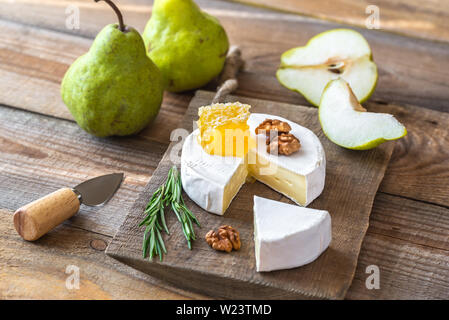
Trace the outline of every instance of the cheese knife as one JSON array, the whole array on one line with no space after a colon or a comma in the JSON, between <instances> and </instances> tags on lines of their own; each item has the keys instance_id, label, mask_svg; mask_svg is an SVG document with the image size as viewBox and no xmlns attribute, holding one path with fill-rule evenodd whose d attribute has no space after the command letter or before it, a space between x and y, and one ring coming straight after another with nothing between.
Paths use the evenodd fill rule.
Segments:
<instances>
[{"instance_id":1,"label":"cheese knife","mask_svg":"<svg viewBox=\"0 0 449 320\"><path fill-rule=\"evenodd\" d=\"M89 206L98 206L106 203L115 193L118 189L124 177L124 173L114 173L93 178L83 182L73 188L62 188L50 194L32 202L18 209L14 214L13 218L15 229L23 239L30 241L36 240L64 221L70 218L78 212L81 204Z\"/></svg>"}]
</instances>

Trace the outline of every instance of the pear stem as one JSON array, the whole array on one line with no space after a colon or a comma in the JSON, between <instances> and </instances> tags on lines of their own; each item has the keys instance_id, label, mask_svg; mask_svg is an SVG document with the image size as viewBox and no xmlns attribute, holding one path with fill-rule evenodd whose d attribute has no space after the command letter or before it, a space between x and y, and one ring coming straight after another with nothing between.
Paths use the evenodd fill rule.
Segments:
<instances>
[{"instance_id":1,"label":"pear stem","mask_svg":"<svg viewBox=\"0 0 449 320\"><path fill-rule=\"evenodd\" d=\"M120 11L116 5L110 0L94 0L95 2L104 1L110 6L112 7L112 8L115 12L118 18L119 22L119 30L123 32L126 32L126 29L123 21L123 17Z\"/></svg>"}]
</instances>

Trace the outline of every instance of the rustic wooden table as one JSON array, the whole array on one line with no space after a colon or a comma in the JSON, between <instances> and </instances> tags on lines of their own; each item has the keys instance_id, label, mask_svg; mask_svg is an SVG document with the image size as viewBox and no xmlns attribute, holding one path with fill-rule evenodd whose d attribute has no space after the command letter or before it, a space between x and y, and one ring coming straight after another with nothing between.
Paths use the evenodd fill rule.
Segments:
<instances>
[{"instance_id":1,"label":"rustic wooden table","mask_svg":"<svg viewBox=\"0 0 449 320\"><path fill-rule=\"evenodd\" d=\"M168 143L170 132L177 127L193 94L166 94L161 111L155 123L135 137L102 139L92 137L78 127L60 99L59 90L60 81L69 65L80 55L86 52L97 32L106 24L115 22L115 14L105 5L96 4L91 0L68 1L64 0L0 0L0 298L101 299L164 299L209 298L175 288L123 265L105 255L104 250L124 218L127 211L150 178ZM449 4L444 1L371 1L380 7L381 30L364 29L366 3L357 0L323 1L276 1L278 12L225 1L200 0L199 4L222 21L232 43L241 46L246 63L245 69L239 76L240 87L236 95L307 105L302 96L283 88L274 77L281 53L292 47L304 44L309 37L343 23L351 24L365 35L372 47L379 70L379 84L367 107L374 103L400 105L396 116L408 127L408 136L396 142L393 156L374 202L369 228L363 244L354 281L347 295L347 299L449 299L449 113ZM16 233L12 224L12 212L22 205L64 186L72 186L90 177L124 170L126 178L120 190L107 206L94 209L82 208L79 214L35 243L24 242ZM122 0L118 2L127 23L142 31L151 11L151 0ZM368 290L365 285L368 265L377 265L380 269L380 290ZM80 8L80 29L66 29L67 7L72 4ZM67 266L76 265L80 271L80 289L66 289ZM273 6L274 1L242 0L263 6ZM324 20L280 12L289 11L329 20Z\"/></svg>"}]
</instances>

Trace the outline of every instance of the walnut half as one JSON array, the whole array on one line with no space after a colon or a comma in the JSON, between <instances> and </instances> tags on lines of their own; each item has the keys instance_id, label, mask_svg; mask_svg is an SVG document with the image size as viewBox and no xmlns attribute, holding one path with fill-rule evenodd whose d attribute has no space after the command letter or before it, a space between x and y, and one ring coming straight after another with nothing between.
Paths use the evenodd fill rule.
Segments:
<instances>
[{"instance_id":1,"label":"walnut half","mask_svg":"<svg viewBox=\"0 0 449 320\"><path fill-rule=\"evenodd\" d=\"M266 144L268 145L270 142L270 131L276 131L276 136L280 133L286 133L290 132L291 128L291 126L286 122L275 119L266 119L255 129L255 133L258 134L265 133L266 135Z\"/></svg>"},{"instance_id":2,"label":"walnut half","mask_svg":"<svg viewBox=\"0 0 449 320\"><path fill-rule=\"evenodd\" d=\"M287 133L281 133L281 134L274 138L267 147L267 152L272 154L276 152L276 148L277 149L277 153L281 155L289 155L299 150L301 146L299 139L296 138L293 134Z\"/></svg>"},{"instance_id":3,"label":"walnut half","mask_svg":"<svg viewBox=\"0 0 449 320\"><path fill-rule=\"evenodd\" d=\"M218 251L224 251L229 253L233 250L239 250L241 246L240 237L238 231L232 227L228 225L223 225L218 228L217 232L211 230L206 234L205 239L208 244L214 249Z\"/></svg>"}]
</instances>

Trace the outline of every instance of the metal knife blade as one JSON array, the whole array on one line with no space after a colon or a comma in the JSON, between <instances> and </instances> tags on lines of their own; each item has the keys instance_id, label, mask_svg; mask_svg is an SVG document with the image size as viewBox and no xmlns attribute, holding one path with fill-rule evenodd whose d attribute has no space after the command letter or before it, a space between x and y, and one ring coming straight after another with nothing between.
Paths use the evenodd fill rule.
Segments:
<instances>
[{"instance_id":1,"label":"metal knife blade","mask_svg":"<svg viewBox=\"0 0 449 320\"><path fill-rule=\"evenodd\" d=\"M120 186L123 179L124 175L123 173L114 173L93 178L89 180L83 182L73 188L74 192L77 194L79 199L82 204L89 206L96 206L101 205L105 203L113 196Z\"/></svg>"}]
</instances>

